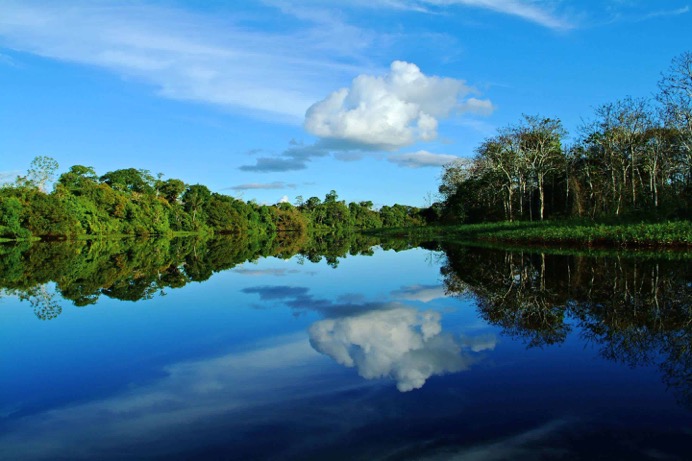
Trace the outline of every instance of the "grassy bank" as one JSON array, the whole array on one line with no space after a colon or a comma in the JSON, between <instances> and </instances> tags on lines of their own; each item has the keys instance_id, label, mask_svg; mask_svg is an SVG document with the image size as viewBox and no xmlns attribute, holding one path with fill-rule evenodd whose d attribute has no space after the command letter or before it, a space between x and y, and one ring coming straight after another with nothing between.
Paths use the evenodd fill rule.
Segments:
<instances>
[{"instance_id":1,"label":"grassy bank","mask_svg":"<svg viewBox=\"0 0 692 461\"><path fill-rule=\"evenodd\" d=\"M546 221L542 222L509 222L446 226L432 226L412 228L382 229L373 233L380 236L403 237L422 239L450 239L460 241L495 242L502 243L596 248L600 247L639 248L671 247L692 248L692 222L684 221L657 223L603 224L581 221Z\"/></svg>"}]
</instances>

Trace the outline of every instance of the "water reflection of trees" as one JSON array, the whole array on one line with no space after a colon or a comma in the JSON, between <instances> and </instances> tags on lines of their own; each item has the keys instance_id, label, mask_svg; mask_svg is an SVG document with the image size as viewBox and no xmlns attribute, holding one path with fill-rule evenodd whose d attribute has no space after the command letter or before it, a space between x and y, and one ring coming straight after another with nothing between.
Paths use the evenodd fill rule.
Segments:
<instances>
[{"instance_id":1,"label":"water reflection of trees","mask_svg":"<svg viewBox=\"0 0 692 461\"><path fill-rule=\"evenodd\" d=\"M329 265L336 267L340 258L358 254L372 254L371 248L377 241L358 235L344 235L335 245L317 238L306 239L305 235L279 234L273 238L264 240L221 235L213 238L193 237L166 239L121 239L23 243L0 245L0 294L14 295L32 306L37 317L46 320L57 317L62 311L59 299L63 298L80 307L96 303L101 296L126 301L150 299L171 289L182 287L191 282L204 282L216 272L227 270L246 262L269 256L288 258L298 254L313 262L319 262L324 258Z\"/></svg>"},{"instance_id":2,"label":"water reflection of trees","mask_svg":"<svg viewBox=\"0 0 692 461\"><path fill-rule=\"evenodd\" d=\"M473 296L478 302L480 314L485 320L502 328L509 335L522 339L530 346L542 346L563 342L573 326L590 342L597 344L603 357L633 366L653 364L659 367L665 381L687 405L692 405L692 270L689 259L664 259L649 257L554 255L525 252L510 252L472 249L444 244L447 260L442 269L447 293Z\"/></svg>"}]
</instances>

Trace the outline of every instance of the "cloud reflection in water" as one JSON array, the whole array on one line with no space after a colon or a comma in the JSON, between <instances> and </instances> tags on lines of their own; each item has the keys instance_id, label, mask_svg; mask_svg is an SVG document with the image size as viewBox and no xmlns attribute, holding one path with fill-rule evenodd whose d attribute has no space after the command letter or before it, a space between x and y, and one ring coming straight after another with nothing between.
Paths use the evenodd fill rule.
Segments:
<instances>
[{"instance_id":1,"label":"cloud reflection in water","mask_svg":"<svg viewBox=\"0 0 692 461\"><path fill-rule=\"evenodd\" d=\"M476 360L474 353L494 348L496 340L483 337L476 340L469 338L462 343L449 334L442 333L440 312L431 311L419 311L411 307L402 306L383 310L368 311L360 314L337 318L330 318L316 322L309 328L310 342L316 350L331 357L338 363L348 367L356 367L362 378L371 379L388 377L396 381L398 389L403 392L421 388L431 376L466 370Z\"/></svg>"}]
</instances>

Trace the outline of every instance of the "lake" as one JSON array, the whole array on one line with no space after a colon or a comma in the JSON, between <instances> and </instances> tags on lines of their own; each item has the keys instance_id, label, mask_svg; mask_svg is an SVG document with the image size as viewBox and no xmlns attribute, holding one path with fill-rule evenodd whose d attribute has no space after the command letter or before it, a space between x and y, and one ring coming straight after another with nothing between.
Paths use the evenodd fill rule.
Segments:
<instances>
[{"instance_id":1,"label":"lake","mask_svg":"<svg viewBox=\"0 0 692 461\"><path fill-rule=\"evenodd\" d=\"M380 460L688 459L692 448L692 256L684 253L634 253L485 249L440 242L378 241L371 237L351 236L340 239L293 243L290 239L256 242L229 239L115 240L8 245L0 247L0 316L2 321L0 376L0 458L15 460L103 459Z\"/></svg>"}]
</instances>

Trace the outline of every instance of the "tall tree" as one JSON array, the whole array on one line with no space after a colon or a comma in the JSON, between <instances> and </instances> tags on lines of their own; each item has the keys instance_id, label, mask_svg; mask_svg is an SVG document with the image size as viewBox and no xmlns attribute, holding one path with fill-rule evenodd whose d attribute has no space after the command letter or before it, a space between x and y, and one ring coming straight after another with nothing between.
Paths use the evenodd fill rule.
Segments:
<instances>
[{"instance_id":1,"label":"tall tree","mask_svg":"<svg viewBox=\"0 0 692 461\"><path fill-rule=\"evenodd\" d=\"M169 203L173 204L177 202L183 192L185 191L186 187L185 183L181 180L172 178L164 181L160 180L156 181L156 189Z\"/></svg>"},{"instance_id":2,"label":"tall tree","mask_svg":"<svg viewBox=\"0 0 692 461\"><path fill-rule=\"evenodd\" d=\"M36 156L30 164L30 168L28 171L28 181L42 192L46 192L46 187L48 183L52 182L59 167L58 162L53 158L46 156Z\"/></svg>"},{"instance_id":3,"label":"tall tree","mask_svg":"<svg viewBox=\"0 0 692 461\"><path fill-rule=\"evenodd\" d=\"M659 90L657 97L662 106L662 113L666 126L679 132L678 141L680 145L679 154L679 168L684 182L686 195L690 196L692 187L692 52L688 51L674 58L668 71L662 77L658 84Z\"/></svg>"},{"instance_id":4,"label":"tall tree","mask_svg":"<svg viewBox=\"0 0 692 461\"><path fill-rule=\"evenodd\" d=\"M184 209L189 213L191 213L193 223L197 224L200 212L202 212L205 206L211 197L211 191L206 186L198 184L188 186L188 187L182 197Z\"/></svg>"},{"instance_id":5,"label":"tall tree","mask_svg":"<svg viewBox=\"0 0 692 461\"><path fill-rule=\"evenodd\" d=\"M154 179L148 170L130 168L112 171L107 173L100 178L101 181L107 184L116 190L129 192L144 193L148 194L153 193L154 189L153 187Z\"/></svg>"},{"instance_id":6,"label":"tall tree","mask_svg":"<svg viewBox=\"0 0 692 461\"><path fill-rule=\"evenodd\" d=\"M545 184L547 176L563 168L565 156L562 150L562 141L566 133L559 119L548 118L524 115L524 123L519 127L520 149L523 155L519 158L524 158L531 174L536 180L539 197L539 214L540 220L544 220L545 198Z\"/></svg>"}]
</instances>

